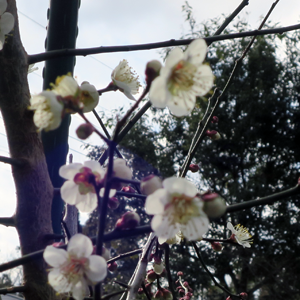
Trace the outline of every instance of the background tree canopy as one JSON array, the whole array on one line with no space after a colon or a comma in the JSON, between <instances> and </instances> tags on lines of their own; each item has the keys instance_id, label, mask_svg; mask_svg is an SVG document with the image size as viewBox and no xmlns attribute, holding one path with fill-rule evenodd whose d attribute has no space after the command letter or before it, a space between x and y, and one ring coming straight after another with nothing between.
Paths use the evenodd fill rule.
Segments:
<instances>
[{"instance_id":1,"label":"background tree canopy","mask_svg":"<svg viewBox=\"0 0 300 300\"><path fill-rule=\"evenodd\" d=\"M219 119L218 124L210 124L210 130L217 130L223 138L215 142L208 138L204 140L197 151L193 162L199 165L200 171L192 178L198 180L200 189L209 189L222 195L228 204L233 204L262 197L296 185L299 175L300 155L299 151L300 129L299 94L300 90L299 47L299 32L283 35L258 37L255 43L236 74L229 90L223 98L216 113ZM212 231L206 236L217 238L228 237L229 233L225 228L228 221L246 226L254 237L254 242L250 250L238 246L226 245L221 253L215 253L208 242L199 243L203 259L219 282L236 293L247 292L250 299L300 299L300 288L298 284L300 280L299 239L296 234L300 229L298 222L300 201L299 196L294 196L270 206L258 207L227 215L211 224ZM159 174L163 177L174 176L186 157L193 136L207 106L207 98L198 98L196 107L190 116L182 118L173 117L167 110L152 109L132 129L121 143L119 148L135 171L135 177L139 179L151 173ZM224 299L224 295L215 287L206 271L199 264L193 249L188 243L172 246L170 264L175 276L178 271L183 271L185 280L189 282L196 295L201 295L201 299ZM241 54L249 42L248 38L213 43L209 48L207 58L216 77L215 83L222 90L230 75L235 61ZM183 38L211 36L219 26L219 20L213 20L199 26L196 25L189 7L184 7L191 26L191 32ZM143 201L133 198L124 198L118 210L111 214L109 226L112 227L125 210L133 209L141 215L143 222L149 221L143 210ZM133 249L140 245L140 238L115 243L111 246L116 253L123 253L123 247L131 245ZM118 266L127 272L123 274L125 281L129 279L133 271L131 257ZM248 30L245 22L239 20L224 33ZM96 213L91 215L85 230L92 235L96 217ZM96 159L103 150L102 147L93 147L90 156ZM112 126L116 120L107 118L106 122L108 126Z\"/></svg>"}]
</instances>

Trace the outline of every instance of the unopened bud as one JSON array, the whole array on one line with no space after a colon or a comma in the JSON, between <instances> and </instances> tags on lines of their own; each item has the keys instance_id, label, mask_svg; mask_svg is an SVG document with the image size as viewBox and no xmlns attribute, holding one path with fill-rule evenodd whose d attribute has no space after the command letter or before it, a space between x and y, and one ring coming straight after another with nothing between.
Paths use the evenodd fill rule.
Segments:
<instances>
[{"instance_id":1,"label":"unopened bud","mask_svg":"<svg viewBox=\"0 0 300 300\"><path fill-rule=\"evenodd\" d=\"M182 277L183 276L183 272L181 271L180 270L177 274L178 277Z\"/></svg>"},{"instance_id":2,"label":"unopened bud","mask_svg":"<svg viewBox=\"0 0 300 300\"><path fill-rule=\"evenodd\" d=\"M181 288L178 290L179 294L185 295L183 294L185 294L185 290Z\"/></svg>"},{"instance_id":3,"label":"unopened bud","mask_svg":"<svg viewBox=\"0 0 300 300\"><path fill-rule=\"evenodd\" d=\"M111 197L113 198L109 198L108 203L108 207L113 210L117 209L118 208L120 203L118 199L115 197Z\"/></svg>"},{"instance_id":4,"label":"unopened bud","mask_svg":"<svg viewBox=\"0 0 300 300\"><path fill-rule=\"evenodd\" d=\"M194 173L198 172L200 168L199 167L197 164L190 164L189 166L189 170Z\"/></svg>"},{"instance_id":5,"label":"unopened bud","mask_svg":"<svg viewBox=\"0 0 300 300\"><path fill-rule=\"evenodd\" d=\"M143 288L139 288L138 290L138 294L143 294L144 292Z\"/></svg>"},{"instance_id":6,"label":"unopened bud","mask_svg":"<svg viewBox=\"0 0 300 300\"><path fill-rule=\"evenodd\" d=\"M85 139L89 137L93 132L94 131L94 127L90 124L88 123L84 123L86 124L82 124L77 128L76 132L77 136L81 139Z\"/></svg>"},{"instance_id":7,"label":"unopened bud","mask_svg":"<svg viewBox=\"0 0 300 300\"><path fill-rule=\"evenodd\" d=\"M222 244L218 242L211 242L211 245L214 251L219 252L221 252L223 248Z\"/></svg>"},{"instance_id":8,"label":"unopened bud","mask_svg":"<svg viewBox=\"0 0 300 300\"><path fill-rule=\"evenodd\" d=\"M159 177L152 174L142 179L140 187L141 187L141 192L145 195L149 195L155 192L157 189L162 188L162 181Z\"/></svg>"},{"instance_id":9,"label":"unopened bud","mask_svg":"<svg viewBox=\"0 0 300 300\"><path fill-rule=\"evenodd\" d=\"M124 229L132 229L139 225L140 221L140 216L135 212L127 212L117 221L116 226L116 228L119 229L123 230Z\"/></svg>"},{"instance_id":10,"label":"unopened bud","mask_svg":"<svg viewBox=\"0 0 300 300\"><path fill-rule=\"evenodd\" d=\"M112 272L116 271L116 270L118 266L116 262L111 262L113 263L108 264L107 269L108 267L108 270Z\"/></svg>"},{"instance_id":11,"label":"unopened bud","mask_svg":"<svg viewBox=\"0 0 300 300\"><path fill-rule=\"evenodd\" d=\"M146 280L150 283L153 282L158 278L156 273L152 270L148 271L148 272L146 276Z\"/></svg>"},{"instance_id":12,"label":"unopened bud","mask_svg":"<svg viewBox=\"0 0 300 300\"><path fill-rule=\"evenodd\" d=\"M225 213L226 209L226 204L223 198L221 198L218 194L214 193L209 193L211 194L205 194L201 196L202 200L205 202L203 207L203 211L207 214L208 217L213 218L218 218L222 216Z\"/></svg>"},{"instance_id":13,"label":"unopened bud","mask_svg":"<svg viewBox=\"0 0 300 300\"><path fill-rule=\"evenodd\" d=\"M150 85L154 79L158 76L159 76L162 65L158 60L153 60L147 63L145 73L146 77L146 81L147 85Z\"/></svg>"},{"instance_id":14,"label":"unopened bud","mask_svg":"<svg viewBox=\"0 0 300 300\"><path fill-rule=\"evenodd\" d=\"M156 293L155 293L153 298L155 299L164 300L164 296L163 298L164 295L162 290L160 288L159 291L158 289Z\"/></svg>"},{"instance_id":15,"label":"unopened bud","mask_svg":"<svg viewBox=\"0 0 300 300\"><path fill-rule=\"evenodd\" d=\"M170 291L164 288L162 289L163 295L163 299L166 300L172 300L173 298L173 297Z\"/></svg>"},{"instance_id":16,"label":"unopened bud","mask_svg":"<svg viewBox=\"0 0 300 300\"><path fill-rule=\"evenodd\" d=\"M207 136L210 137L211 140L217 140L221 139L221 135L216 130L212 130L212 131L207 130L206 133Z\"/></svg>"},{"instance_id":17,"label":"unopened bud","mask_svg":"<svg viewBox=\"0 0 300 300\"><path fill-rule=\"evenodd\" d=\"M217 116L213 116L211 120L211 123L218 123L219 119Z\"/></svg>"},{"instance_id":18,"label":"unopened bud","mask_svg":"<svg viewBox=\"0 0 300 300\"><path fill-rule=\"evenodd\" d=\"M239 295L242 300L246 300L248 298L248 294L244 292L240 293Z\"/></svg>"},{"instance_id":19,"label":"unopened bud","mask_svg":"<svg viewBox=\"0 0 300 300\"><path fill-rule=\"evenodd\" d=\"M122 187L121 191L124 192L131 193L135 193L136 191L130 186L124 186L126 187Z\"/></svg>"},{"instance_id":20,"label":"unopened bud","mask_svg":"<svg viewBox=\"0 0 300 300\"><path fill-rule=\"evenodd\" d=\"M161 275L164 270L164 264L160 261L161 262L157 262L153 263L153 269L156 274Z\"/></svg>"}]
</instances>

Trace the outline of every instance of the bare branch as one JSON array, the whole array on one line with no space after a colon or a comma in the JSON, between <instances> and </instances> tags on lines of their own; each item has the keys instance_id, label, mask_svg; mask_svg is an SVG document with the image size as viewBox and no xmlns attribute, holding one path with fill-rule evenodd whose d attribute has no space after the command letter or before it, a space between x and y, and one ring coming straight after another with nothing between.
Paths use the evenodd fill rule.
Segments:
<instances>
[{"instance_id":1,"label":"bare branch","mask_svg":"<svg viewBox=\"0 0 300 300\"><path fill-rule=\"evenodd\" d=\"M15 220L15 216L11 217L1 217L0 220L0 224L5 226L8 227L15 227L16 225Z\"/></svg>"},{"instance_id":2,"label":"bare branch","mask_svg":"<svg viewBox=\"0 0 300 300\"><path fill-rule=\"evenodd\" d=\"M81 49L72 49L54 50L29 56L28 58L29 64L31 64L59 57L74 56L86 56L92 54L107 53L120 52L137 51L155 49L168 47L177 46L189 45L194 39L187 39L179 40L171 39L171 40L162 42L143 44L132 45L122 46L107 46L91 48ZM257 36L273 34L283 34L283 33L300 29L300 24L295 24L295 25L264 30L259 30L249 31L238 33L229 34L203 38L208 44L218 41L240 38L245 37Z\"/></svg>"},{"instance_id":3,"label":"bare branch","mask_svg":"<svg viewBox=\"0 0 300 300\"><path fill-rule=\"evenodd\" d=\"M0 162L6 163L16 167L21 167L25 166L26 162L24 159L19 159L13 158L2 156L0 156Z\"/></svg>"}]
</instances>

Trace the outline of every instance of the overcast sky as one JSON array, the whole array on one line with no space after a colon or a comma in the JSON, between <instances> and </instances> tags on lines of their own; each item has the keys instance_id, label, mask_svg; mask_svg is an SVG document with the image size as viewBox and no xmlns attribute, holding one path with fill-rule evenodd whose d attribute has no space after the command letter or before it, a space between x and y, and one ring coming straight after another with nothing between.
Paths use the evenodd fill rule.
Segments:
<instances>
[{"instance_id":1,"label":"overcast sky","mask_svg":"<svg viewBox=\"0 0 300 300\"><path fill-rule=\"evenodd\" d=\"M79 12L79 33L77 41L77 48L135 44L157 42L172 39L179 39L188 30L188 26L184 22L184 17L181 10L184 0L112 0L108 1L102 0L81 0L81 6ZM145 63L153 58L161 60L158 50L94 55L90 57L77 57L74 74L77 78L79 83L83 81L88 81L99 89L106 87L110 80L111 71L123 59L127 59L130 65L137 71L143 84ZM44 46L47 22L46 15L49 1L33 0L17 0L17 5L19 12L19 19L22 42L28 54L33 54L44 52ZM190 0L189 3L193 8L195 18L198 23L217 17L224 21L223 13L226 17L238 6L241 0L212 0L208 1L198 0ZM0 163L0 217L7 217L13 215L15 210L15 190L11 174L10 166ZM279 22L282 27L299 23L300 5L300 0L280 0L270 19L274 22ZM249 23L252 29L256 29L262 16L264 16L274 1L270 0L249 0L249 4L240 15ZM18 255L13 251L18 243L18 238L14 229L0 225L0 258L2 262ZM102 96L97 111L102 111L108 116L112 110L122 106L129 107L130 101L118 91L111 94ZM75 132L76 128L81 122L78 116L74 116L70 130L70 151L74 156L74 162L84 162L86 152L82 149L83 143L77 139ZM42 75L43 63L38 63L39 70L28 76L31 94L42 92ZM0 155L9 156L9 152L6 140L6 132L0 115ZM96 136L93 136L86 141L97 146L100 142ZM88 114L94 124L98 127L97 122Z\"/></svg>"}]
</instances>

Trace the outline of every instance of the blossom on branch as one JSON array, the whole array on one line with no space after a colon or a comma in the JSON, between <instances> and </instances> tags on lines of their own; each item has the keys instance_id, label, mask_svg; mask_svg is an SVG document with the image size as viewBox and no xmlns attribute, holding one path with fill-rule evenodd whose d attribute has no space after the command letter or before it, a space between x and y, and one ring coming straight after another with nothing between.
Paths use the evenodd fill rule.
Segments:
<instances>
[{"instance_id":1,"label":"blossom on branch","mask_svg":"<svg viewBox=\"0 0 300 300\"><path fill-rule=\"evenodd\" d=\"M101 185L103 182L105 174L105 170L100 166L99 162L95 161L87 161L83 164L79 163L75 163L67 165L62 166L59 171L59 175L67 180L61 188L61 196L63 200L67 203L71 205L75 205L79 211L84 212L92 212L97 206L97 197L95 188L94 184Z\"/></svg>"},{"instance_id":2,"label":"blossom on branch","mask_svg":"<svg viewBox=\"0 0 300 300\"><path fill-rule=\"evenodd\" d=\"M99 95L97 90L94 85L88 84L90 83L85 81L81 84L80 89L80 97L79 101L83 104L83 112L90 112L98 105L99 101Z\"/></svg>"},{"instance_id":3,"label":"blossom on branch","mask_svg":"<svg viewBox=\"0 0 300 300\"><path fill-rule=\"evenodd\" d=\"M12 14L8 12L5 12L7 8L7 1L5 0L0 0L0 50L2 50L5 42L5 35L6 35L13 29L14 25L14 18Z\"/></svg>"},{"instance_id":4,"label":"blossom on branch","mask_svg":"<svg viewBox=\"0 0 300 300\"><path fill-rule=\"evenodd\" d=\"M245 247L250 248L253 241L252 237L248 231L245 227L239 224L235 226L233 226L229 221L227 224L227 229L231 230L232 231L232 235L230 239L241 245L245 248Z\"/></svg>"},{"instance_id":5,"label":"blossom on branch","mask_svg":"<svg viewBox=\"0 0 300 300\"><path fill-rule=\"evenodd\" d=\"M141 86L138 78L139 76L133 71L131 67L128 66L128 64L127 60L123 59L116 68L112 71L111 78L115 86L116 84L120 90L120 91L124 93L126 97L132 100L137 100L132 96L138 93Z\"/></svg>"},{"instance_id":6,"label":"blossom on branch","mask_svg":"<svg viewBox=\"0 0 300 300\"><path fill-rule=\"evenodd\" d=\"M163 108L168 107L173 115L180 117L181 116L187 115L194 109L196 101L196 96L202 96L209 92L213 85L214 76L210 67L206 64L202 64L206 54L207 47L206 42L202 39L197 39L192 42L184 53L179 47L172 50L166 59L165 66L161 69L160 74L152 83L149 94L150 100L154 107Z\"/></svg>"},{"instance_id":7,"label":"blossom on branch","mask_svg":"<svg viewBox=\"0 0 300 300\"><path fill-rule=\"evenodd\" d=\"M48 280L53 289L59 293L72 293L72 297L78 300L82 300L86 295L88 291L88 285L93 285L103 280L107 274L107 267L105 259L103 257L96 255L92 255L93 247L91 240L83 234L75 234L70 240L67 247L67 251L63 249L56 248L53 246L47 246L44 252L43 256L46 262L52 267L48 275Z\"/></svg>"},{"instance_id":8,"label":"blossom on branch","mask_svg":"<svg viewBox=\"0 0 300 300\"><path fill-rule=\"evenodd\" d=\"M145 208L147 213L154 216L151 223L151 227L157 236L162 239L169 239L174 237L180 231L187 240L198 240L207 232L209 223L208 217L206 215L203 211L203 201L197 195L198 192L193 183L183 178L177 178L173 177L164 180L162 184L163 188L157 190L146 198Z\"/></svg>"},{"instance_id":9,"label":"blossom on branch","mask_svg":"<svg viewBox=\"0 0 300 300\"><path fill-rule=\"evenodd\" d=\"M38 132L44 129L46 131L53 130L59 127L62 119L63 104L57 100L57 96L53 92L49 91L44 91L39 94L34 96L30 99L30 103L29 110L35 110L33 120L35 124L38 128Z\"/></svg>"}]
</instances>

